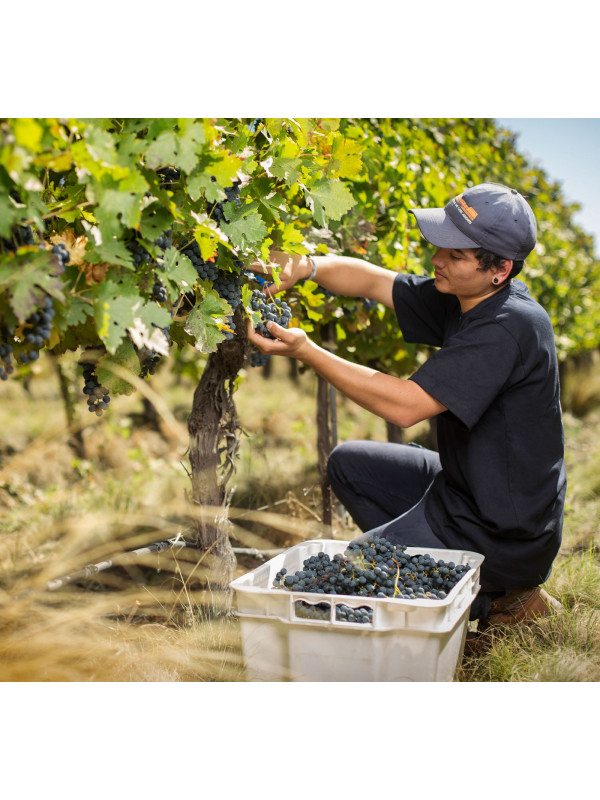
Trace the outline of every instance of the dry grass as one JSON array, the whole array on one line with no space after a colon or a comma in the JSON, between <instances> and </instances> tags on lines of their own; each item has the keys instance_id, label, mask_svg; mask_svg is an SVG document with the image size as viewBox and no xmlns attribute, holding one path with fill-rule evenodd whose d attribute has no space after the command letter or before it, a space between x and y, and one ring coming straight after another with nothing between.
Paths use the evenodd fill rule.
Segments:
<instances>
[{"instance_id":1,"label":"dry grass","mask_svg":"<svg viewBox=\"0 0 600 800\"><path fill-rule=\"evenodd\" d=\"M139 423L143 409L139 395L116 399L109 415L90 421L82 402L80 420L84 452L77 456L68 444L63 407L51 365L41 363L27 393L18 383L0 385L0 680L58 682L244 682L238 624L229 612L228 597L207 596L204 586L211 567L192 550L140 557L57 591L48 591L48 582L87 565L126 553L144 544L173 537L186 528L192 513L184 498L189 487L184 444L173 423L161 429ZM494 637L491 647L474 659L465 659L456 678L461 681L598 681L600 677L600 570L598 565L600 484L600 418L593 409L584 419L565 413L569 487L563 546L547 588L565 605L560 614ZM320 496L316 463L315 405L316 381L310 373L294 384L289 380L286 362L281 361L268 382L259 372L249 371L235 397L245 430L231 510L234 545L245 548L279 549L316 536L349 540L358 531L344 516L336 517L332 531L320 525ZM383 423L341 399L338 408L339 439L387 437ZM159 374L152 384L174 412L178 425L184 426L194 386ZM240 556L236 576L259 563Z\"/></svg>"},{"instance_id":2,"label":"dry grass","mask_svg":"<svg viewBox=\"0 0 600 800\"><path fill-rule=\"evenodd\" d=\"M68 444L62 403L51 365L39 365L27 391L14 382L1 385L0 421L0 521L0 681L84 682L91 681L244 681L238 623L230 612L231 598L205 592L211 566L190 549L137 558L50 593L49 582L109 558L116 561L137 547L176 536L199 510L191 510L184 497L189 488L185 457L186 443L171 431L134 422L143 412L139 395L116 399L109 415L90 421L82 402L80 421L84 453L78 457ZM231 509L234 543L244 548L278 548L325 533L320 524L314 465L317 445L305 436L315 410L310 378L295 385L287 411L281 411L284 384L289 395L287 375L277 375L268 383L259 375L250 375L247 382L259 387L238 392L243 419L248 420L236 486L250 508ZM159 375L154 384L184 422L194 388L189 384L163 385ZM235 575L240 575L257 564L241 559ZM282 473L291 478L288 486L281 486Z\"/></svg>"}]
</instances>

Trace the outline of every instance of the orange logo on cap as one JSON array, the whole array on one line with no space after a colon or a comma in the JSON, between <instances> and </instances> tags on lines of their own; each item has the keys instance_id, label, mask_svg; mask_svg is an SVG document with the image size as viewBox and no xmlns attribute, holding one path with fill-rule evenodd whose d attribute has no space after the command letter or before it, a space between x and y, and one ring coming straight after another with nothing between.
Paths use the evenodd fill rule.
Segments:
<instances>
[{"instance_id":1,"label":"orange logo on cap","mask_svg":"<svg viewBox=\"0 0 600 800\"><path fill-rule=\"evenodd\" d=\"M456 198L456 199L461 208L468 217L472 221L478 216L478 212L477 212L464 201L462 194Z\"/></svg>"}]
</instances>

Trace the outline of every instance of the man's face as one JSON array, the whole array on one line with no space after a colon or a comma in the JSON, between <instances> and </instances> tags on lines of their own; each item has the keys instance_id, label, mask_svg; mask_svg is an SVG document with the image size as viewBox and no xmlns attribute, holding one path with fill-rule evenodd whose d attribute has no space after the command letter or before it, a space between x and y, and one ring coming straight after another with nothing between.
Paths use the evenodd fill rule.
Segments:
<instances>
[{"instance_id":1,"label":"man's face","mask_svg":"<svg viewBox=\"0 0 600 800\"><path fill-rule=\"evenodd\" d=\"M461 305L465 304L471 307L496 288L491 284L494 276L494 270L482 271L475 255L478 249L459 249L437 248L432 260L435 271L435 285L439 292L455 295L461 300Z\"/></svg>"}]
</instances>

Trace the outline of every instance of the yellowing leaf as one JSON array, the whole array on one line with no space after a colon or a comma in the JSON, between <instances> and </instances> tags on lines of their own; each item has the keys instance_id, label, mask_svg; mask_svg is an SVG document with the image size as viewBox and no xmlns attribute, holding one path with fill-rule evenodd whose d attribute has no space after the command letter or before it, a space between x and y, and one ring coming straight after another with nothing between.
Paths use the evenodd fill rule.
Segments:
<instances>
[{"instance_id":1,"label":"yellowing leaf","mask_svg":"<svg viewBox=\"0 0 600 800\"><path fill-rule=\"evenodd\" d=\"M61 234L55 234L49 239L53 245L63 243L69 252L70 258L70 263L76 266L82 265L84 261L84 257L87 243L87 238L84 234L76 238L71 229L67 229Z\"/></svg>"},{"instance_id":2,"label":"yellowing leaf","mask_svg":"<svg viewBox=\"0 0 600 800\"><path fill-rule=\"evenodd\" d=\"M338 131L340 123L340 118L320 118L319 123L320 127L327 131Z\"/></svg>"},{"instance_id":3,"label":"yellowing leaf","mask_svg":"<svg viewBox=\"0 0 600 800\"><path fill-rule=\"evenodd\" d=\"M345 138L341 135L335 135L333 140L331 158L328 173L329 177L335 178L336 177L353 179L357 177L363 168L361 156L362 150L362 146L361 142L354 140Z\"/></svg>"},{"instance_id":4,"label":"yellowing leaf","mask_svg":"<svg viewBox=\"0 0 600 800\"><path fill-rule=\"evenodd\" d=\"M17 118L14 123L13 130L15 140L18 144L35 153L39 152L43 135L43 129L35 119L31 118Z\"/></svg>"},{"instance_id":5,"label":"yellowing leaf","mask_svg":"<svg viewBox=\"0 0 600 800\"><path fill-rule=\"evenodd\" d=\"M292 223L288 223L284 227L282 234L282 240L281 247L284 253L285 252L300 254L304 254L307 252L304 243L304 237L301 231L296 228Z\"/></svg>"},{"instance_id":6,"label":"yellowing leaf","mask_svg":"<svg viewBox=\"0 0 600 800\"><path fill-rule=\"evenodd\" d=\"M209 165L205 170L215 177L217 182L223 187L230 186L236 178L238 170L243 166L243 160L236 156L221 152L217 154L219 158Z\"/></svg>"}]
</instances>

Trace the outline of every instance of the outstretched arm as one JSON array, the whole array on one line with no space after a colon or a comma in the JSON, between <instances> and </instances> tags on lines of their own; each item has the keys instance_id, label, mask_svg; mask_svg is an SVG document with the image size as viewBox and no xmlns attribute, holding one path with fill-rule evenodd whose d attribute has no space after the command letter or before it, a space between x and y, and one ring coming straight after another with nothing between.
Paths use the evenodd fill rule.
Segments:
<instances>
[{"instance_id":1,"label":"outstretched arm","mask_svg":"<svg viewBox=\"0 0 600 800\"><path fill-rule=\"evenodd\" d=\"M310 340L304 331L297 328L286 329L270 321L267 326L270 333L277 338L273 340L263 337L248 326L248 339L263 353L270 355L285 355L299 360L311 367L334 387L362 407L382 418L401 427L408 427L445 411L445 407L413 381L400 379L361 365L349 362L323 349Z\"/></svg>"},{"instance_id":2,"label":"outstretched arm","mask_svg":"<svg viewBox=\"0 0 600 800\"><path fill-rule=\"evenodd\" d=\"M315 256L314 261L317 267L317 272L314 280L322 287L334 293L351 297L365 297L381 303L389 307L393 307L392 288L396 273L390 270L377 266L358 258L337 256ZM272 283L268 288L271 293L288 290L298 281L307 279L311 275L312 267L308 256L290 255L276 251L270 253L270 263L266 270L267 274L271 274L271 264L281 267L279 288ZM265 272L261 264L256 262L250 267L255 273Z\"/></svg>"}]
</instances>

